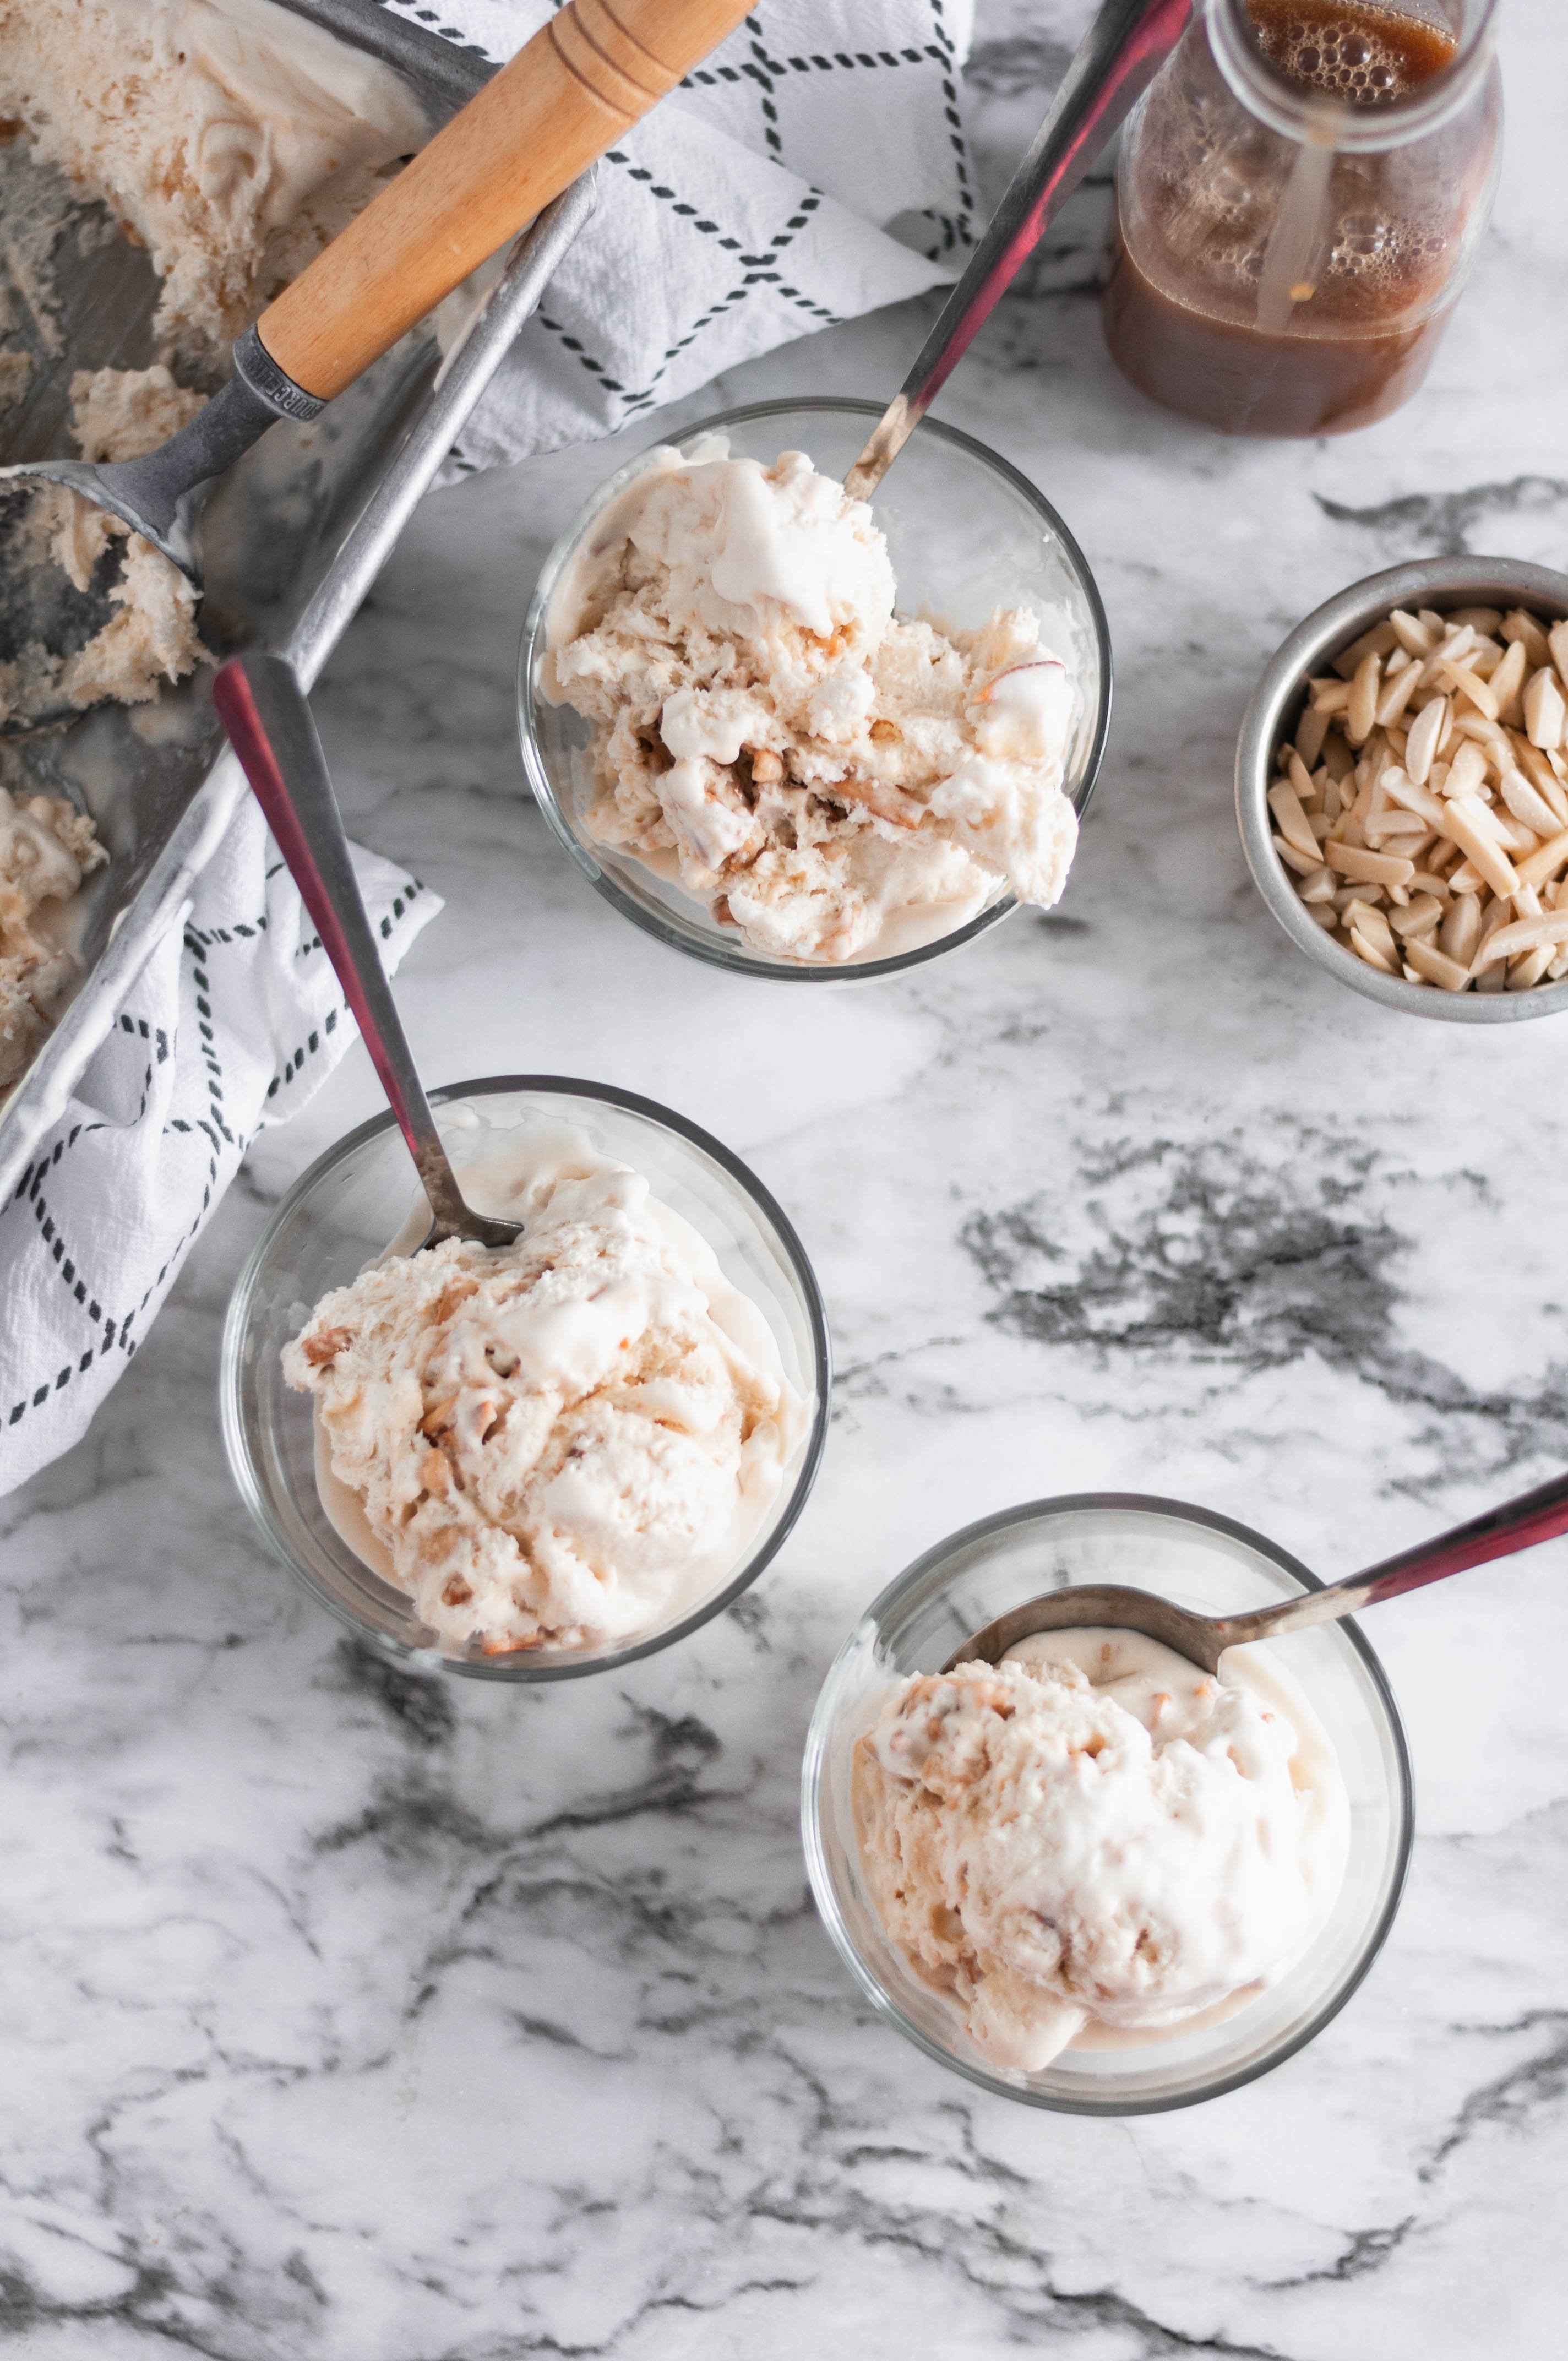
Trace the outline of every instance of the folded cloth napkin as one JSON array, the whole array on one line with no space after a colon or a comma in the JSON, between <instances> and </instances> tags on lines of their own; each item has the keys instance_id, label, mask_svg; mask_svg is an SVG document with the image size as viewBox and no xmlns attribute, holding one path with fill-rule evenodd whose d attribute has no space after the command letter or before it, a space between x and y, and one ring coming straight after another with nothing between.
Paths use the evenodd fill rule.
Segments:
<instances>
[{"instance_id":1,"label":"folded cloth napkin","mask_svg":"<svg viewBox=\"0 0 1568 2361\"><path fill-rule=\"evenodd\" d=\"M467 427L443 478L608 434L700 386L729 366L829 324L915 294L956 277L970 241L974 198L960 121L957 80L971 38L972 0L763 0L741 26L603 160L598 207ZM503 62L554 12L551 0L449 0L440 10L408 0L380 4Z\"/></svg>"},{"instance_id":2,"label":"folded cloth napkin","mask_svg":"<svg viewBox=\"0 0 1568 2361\"><path fill-rule=\"evenodd\" d=\"M71 1099L0 1212L0 1260L6 1314L0 1338L0 1491L8 1490L75 1442L137 1350L192 1245L260 1127L284 1120L311 1097L356 1036L337 983L253 799L247 796L198 883L185 918L159 945ZM356 850L355 864L391 969L441 901L382 858Z\"/></svg>"}]
</instances>

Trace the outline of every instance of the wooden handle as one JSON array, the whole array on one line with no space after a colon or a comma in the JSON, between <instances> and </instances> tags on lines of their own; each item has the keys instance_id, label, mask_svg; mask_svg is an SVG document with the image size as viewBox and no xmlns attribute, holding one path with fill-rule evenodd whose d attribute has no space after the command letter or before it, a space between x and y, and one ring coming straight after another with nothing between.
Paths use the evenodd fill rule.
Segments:
<instances>
[{"instance_id":1,"label":"wooden handle","mask_svg":"<svg viewBox=\"0 0 1568 2361\"><path fill-rule=\"evenodd\" d=\"M267 352L300 387L324 401L336 395L621 136L742 19L751 0L570 0L273 303L256 324Z\"/></svg>"}]
</instances>

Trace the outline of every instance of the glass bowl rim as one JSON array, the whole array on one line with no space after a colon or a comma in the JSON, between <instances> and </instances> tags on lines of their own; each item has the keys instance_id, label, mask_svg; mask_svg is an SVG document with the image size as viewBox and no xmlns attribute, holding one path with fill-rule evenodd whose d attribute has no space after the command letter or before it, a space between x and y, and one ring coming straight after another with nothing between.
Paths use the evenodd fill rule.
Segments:
<instances>
[{"instance_id":1,"label":"glass bowl rim","mask_svg":"<svg viewBox=\"0 0 1568 2361\"><path fill-rule=\"evenodd\" d=\"M595 514L660 446L683 445L703 434L786 413L830 412L879 419L886 406L863 397L804 395L750 402L715 412L645 445L600 482L547 552L530 600L521 635L516 680L517 723L524 773L534 798L553 832L591 886L620 914L655 939L727 972L776 981L827 984L857 983L904 972L970 941L1020 906L1010 891L950 934L886 958L846 964L773 961L705 937L692 927L646 908L625 893L613 874L595 862L562 810L538 742L530 683L534 653L565 560ZM1108 741L1113 689L1113 661L1109 622L1097 581L1078 542L1049 500L1010 461L959 428L927 415L917 432L957 448L1005 483L1046 522L1085 599L1100 665L1100 688L1094 731L1074 810L1081 823L1099 779Z\"/></svg>"},{"instance_id":2,"label":"glass bowl rim","mask_svg":"<svg viewBox=\"0 0 1568 2361\"><path fill-rule=\"evenodd\" d=\"M990 2093L1056 2113L1102 2118L1170 2112L1239 2090L1288 2060L1318 2037L1354 1996L1382 1949L1400 1906L1416 1829L1413 1776L1402 1722L1382 1664L1354 1619L1342 1617L1332 1628L1345 1636L1366 1673L1392 1745L1398 1830L1387 1894L1350 1971L1328 1998L1265 2056L1192 2089L1164 2094L1096 2097L1061 2094L1010 2084L940 2045L910 2019L861 1958L842 1922L822 1843L818 1805L828 1735L823 1710L836 1676L869 1625L879 1624L916 1586L976 1543L1007 1531L1083 1511L1108 1510L1132 1517L1150 1515L1215 1532L1254 1550L1310 1591L1327 1587L1296 1558L1238 1520L1162 1496L1098 1490L1039 1499L975 1520L931 1546L896 1576L862 1611L828 1667L811 1715L801 1773L802 1836L809 1882L818 1918L860 1989L881 2015L926 2056Z\"/></svg>"},{"instance_id":3,"label":"glass bowl rim","mask_svg":"<svg viewBox=\"0 0 1568 2361\"><path fill-rule=\"evenodd\" d=\"M1397 606L1430 604L1439 608L1496 604L1499 593L1509 604L1552 606L1568 617L1568 574L1525 560L1470 555L1412 560L1354 580L1307 614L1278 645L1259 675L1240 726L1235 760L1235 808L1244 853L1259 896L1299 950L1339 983L1394 1012L1457 1024L1519 1023L1550 1016L1568 1010L1568 978L1519 994L1451 993L1380 973L1316 926L1289 883L1272 842L1273 824L1266 799L1283 719L1310 675Z\"/></svg>"},{"instance_id":4,"label":"glass bowl rim","mask_svg":"<svg viewBox=\"0 0 1568 2361\"><path fill-rule=\"evenodd\" d=\"M704 1128L655 1100L608 1084L558 1075L522 1074L482 1077L428 1089L432 1109L478 1096L529 1092L588 1099L647 1118L707 1156L771 1223L802 1298L809 1333L815 1401L806 1444L784 1514L762 1547L746 1557L731 1580L668 1630L590 1658L551 1664L531 1651L519 1658L469 1659L415 1646L373 1630L319 1583L278 1532L245 1435L241 1348L258 1281L276 1235L306 1197L340 1164L373 1138L397 1130L389 1107L366 1119L323 1151L283 1195L247 1256L231 1293L220 1345L219 1400L221 1430L230 1475L255 1526L273 1555L314 1600L361 1640L398 1658L431 1664L451 1675L523 1686L614 1671L687 1638L748 1591L776 1555L803 1512L819 1471L831 1417L832 1347L820 1284L794 1225L770 1191L740 1158Z\"/></svg>"}]
</instances>

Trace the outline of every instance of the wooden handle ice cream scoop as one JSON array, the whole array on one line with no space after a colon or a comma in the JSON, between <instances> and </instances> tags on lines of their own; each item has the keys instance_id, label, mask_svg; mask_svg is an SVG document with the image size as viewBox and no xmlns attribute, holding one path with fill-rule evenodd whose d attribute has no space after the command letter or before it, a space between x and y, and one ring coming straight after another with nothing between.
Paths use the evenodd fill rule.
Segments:
<instances>
[{"instance_id":1,"label":"wooden handle ice cream scoop","mask_svg":"<svg viewBox=\"0 0 1568 2361\"><path fill-rule=\"evenodd\" d=\"M251 652L225 663L214 677L213 700L335 971L418 1171L434 1216L421 1247L460 1236L489 1246L509 1246L521 1233L521 1224L475 1213L466 1202L420 1081L364 906L313 719L291 666L280 656Z\"/></svg>"},{"instance_id":2,"label":"wooden handle ice cream scoop","mask_svg":"<svg viewBox=\"0 0 1568 2361\"><path fill-rule=\"evenodd\" d=\"M81 461L38 461L0 470L0 478L44 478L61 482L123 519L196 581L200 564L193 532L196 496L281 416L308 421L576 178L742 19L748 0L572 0L500 69L271 305L235 347L235 375L196 418L159 450L137 460L95 466Z\"/></svg>"},{"instance_id":3,"label":"wooden handle ice cream scoop","mask_svg":"<svg viewBox=\"0 0 1568 2361\"><path fill-rule=\"evenodd\" d=\"M1344 1617L1490 1560L1523 1550L1568 1532L1568 1477L1562 1477L1340 1582L1262 1609L1223 1618L1205 1618L1153 1594L1117 1586L1072 1586L1033 1598L991 1622L952 1654L944 1669L974 1659L995 1664L1016 1642L1038 1631L1079 1627L1133 1630L1162 1643L1214 1675L1222 1654L1230 1646L1269 1639Z\"/></svg>"},{"instance_id":4,"label":"wooden handle ice cream scoop","mask_svg":"<svg viewBox=\"0 0 1568 2361\"><path fill-rule=\"evenodd\" d=\"M1191 17L1193 0L1104 0L1070 65L1049 112L904 383L844 480L850 496L867 500L1050 222L1179 39Z\"/></svg>"}]
</instances>

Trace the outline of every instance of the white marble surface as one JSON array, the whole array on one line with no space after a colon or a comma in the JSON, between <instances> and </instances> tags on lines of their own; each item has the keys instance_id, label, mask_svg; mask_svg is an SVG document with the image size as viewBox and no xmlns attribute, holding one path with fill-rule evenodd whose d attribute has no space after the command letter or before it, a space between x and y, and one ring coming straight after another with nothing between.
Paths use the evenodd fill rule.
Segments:
<instances>
[{"instance_id":1,"label":"white marble surface","mask_svg":"<svg viewBox=\"0 0 1568 2361\"><path fill-rule=\"evenodd\" d=\"M1392 2361L1560 2352L1568 2088L1568 1551L1561 1544L1385 1610L1374 1627L1414 1749L1421 1829L1403 1915L1367 1985L1312 2048L1250 2089L1182 2114L1084 2124L986 2099L924 2060L861 2007L807 1903L795 1818L798 1750L816 1686L858 1608L919 1549L963 1521L1026 1496L1099 1485L1175 1493L1258 1523L1328 1574L1538 1480L1568 1456L1565 1022L1476 1032L1390 1018L1304 965L1253 894L1231 817L1229 752L1251 677L1289 622L1340 583L1407 554L1468 545L1564 562L1568 314L1558 121L1568 37L1556 0L1511 0L1508 167L1475 285L1418 405L1365 435L1311 446L1232 446L1140 403L1104 358L1084 265L1103 192L994 324L943 405L1057 497L1100 577L1114 630L1120 690L1112 749L1063 913L1009 924L904 981L828 994L722 979L637 935L587 890L520 792L509 682L532 569L608 452L543 460L429 502L328 675L319 706L354 827L448 897L399 987L433 1076L540 1067L615 1080L674 1103L748 1157L797 1219L826 1288L841 1372L829 1455L805 1520L754 1595L690 1643L614 1677L519 1695L395 1671L355 1651L262 1552L228 1486L213 1411L219 1325L236 1266L291 1178L376 1100L357 1050L306 1115L258 1148L120 1389L71 1456L5 1503L1 2318L29 2361L187 2352L234 2361L499 2361L499 2356L986 2356L1034 2346L1098 2361L1185 2355ZM715 390L890 390L923 325L915 309L823 335ZM983 23L979 128L995 160L1031 122L1051 55L1024 7Z\"/></svg>"}]
</instances>

